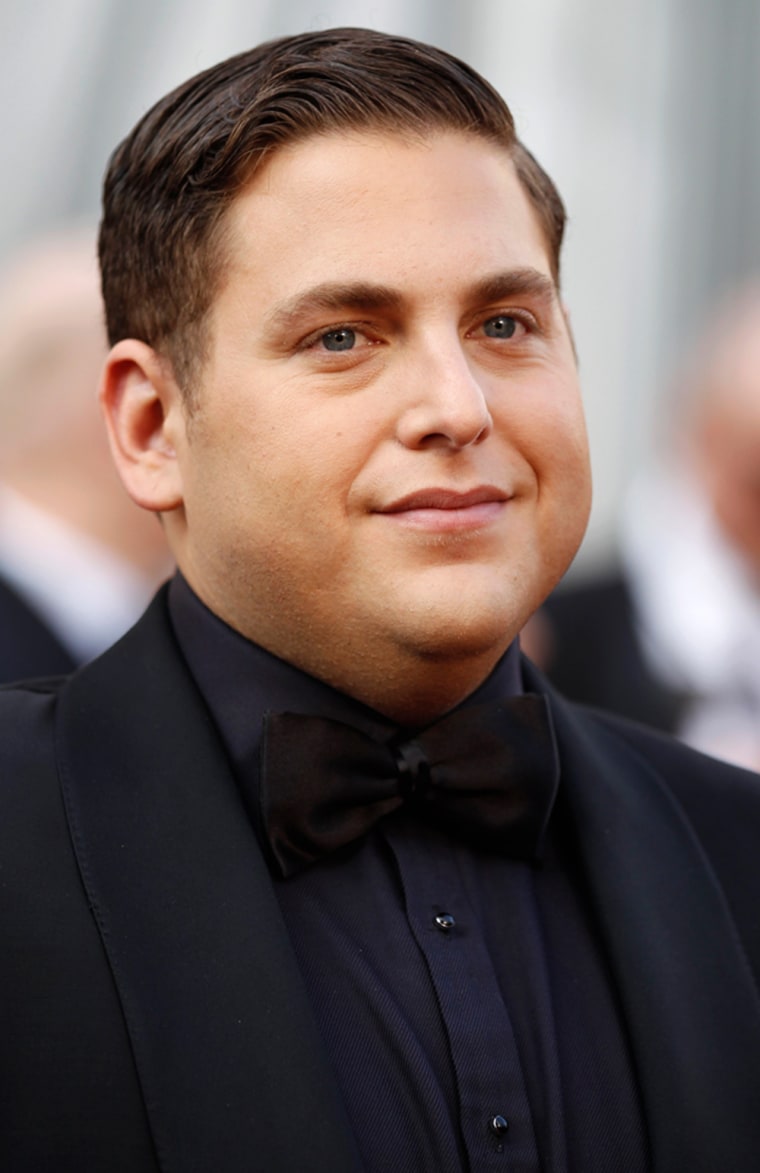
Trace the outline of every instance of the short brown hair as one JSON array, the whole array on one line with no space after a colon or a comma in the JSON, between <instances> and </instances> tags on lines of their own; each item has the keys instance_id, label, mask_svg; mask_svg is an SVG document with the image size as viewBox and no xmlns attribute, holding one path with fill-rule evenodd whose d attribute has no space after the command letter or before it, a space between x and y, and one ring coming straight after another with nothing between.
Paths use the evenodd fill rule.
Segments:
<instances>
[{"instance_id":1,"label":"short brown hair","mask_svg":"<svg viewBox=\"0 0 760 1173\"><path fill-rule=\"evenodd\" d=\"M517 138L511 111L497 92L469 66L443 51L412 40L366 29L334 29L278 39L233 57L195 76L158 102L113 153L105 179L100 258L109 340L136 337L168 355L179 383L187 393L204 352L204 323L223 274L222 223L225 211L268 154L284 144L335 131L365 129L421 136L437 129L462 130L502 144L511 154L520 180L542 224L556 280L565 219L564 206L553 183Z\"/></svg>"}]
</instances>

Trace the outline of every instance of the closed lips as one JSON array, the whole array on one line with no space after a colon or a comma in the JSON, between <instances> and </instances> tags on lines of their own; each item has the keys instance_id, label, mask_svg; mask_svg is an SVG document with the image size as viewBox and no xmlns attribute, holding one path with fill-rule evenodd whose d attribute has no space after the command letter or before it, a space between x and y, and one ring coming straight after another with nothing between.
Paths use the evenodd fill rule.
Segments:
<instances>
[{"instance_id":1,"label":"closed lips","mask_svg":"<svg viewBox=\"0 0 760 1173\"><path fill-rule=\"evenodd\" d=\"M508 499L507 494L492 486L482 486L464 493L438 488L425 489L406 495L377 511L383 513L398 513L419 510L461 510L487 503L501 503Z\"/></svg>"}]
</instances>

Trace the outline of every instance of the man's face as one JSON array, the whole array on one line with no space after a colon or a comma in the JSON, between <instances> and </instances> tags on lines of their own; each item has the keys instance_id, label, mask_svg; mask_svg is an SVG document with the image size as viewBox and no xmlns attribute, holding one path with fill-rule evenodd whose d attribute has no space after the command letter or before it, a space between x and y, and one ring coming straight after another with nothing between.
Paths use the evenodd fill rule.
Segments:
<instances>
[{"instance_id":1,"label":"man's face","mask_svg":"<svg viewBox=\"0 0 760 1173\"><path fill-rule=\"evenodd\" d=\"M176 549L180 566L200 596L232 626L278 655L381 708L384 682L398 694L406 670L443 673L465 663L483 677L564 571L583 536L590 502L587 448L573 352L541 230L505 151L475 136L441 133L421 143L378 134L324 135L279 151L231 206L227 224L228 277L211 311L210 354L202 371L193 416L184 421L177 446L183 498Z\"/></svg>"}]
</instances>

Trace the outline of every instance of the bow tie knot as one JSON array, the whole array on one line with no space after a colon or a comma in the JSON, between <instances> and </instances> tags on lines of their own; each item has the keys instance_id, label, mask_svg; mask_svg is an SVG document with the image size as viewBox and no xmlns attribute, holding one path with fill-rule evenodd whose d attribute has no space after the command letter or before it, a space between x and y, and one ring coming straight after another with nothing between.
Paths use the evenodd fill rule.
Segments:
<instances>
[{"instance_id":1,"label":"bow tie knot","mask_svg":"<svg viewBox=\"0 0 760 1173\"><path fill-rule=\"evenodd\" d=\"M543 695L510 697L496 705L472 706L454 711L412 737L397 736L383 743L353 727L328 719L289 713L265 717L259 794L261 817L272 861L281 874L287 877L322 856L362 838L382 818L404 806L439 827L491 850L500 850L518 858L537 857L558 784L558 763L549 709Z\"/></svg>"},{"instance_id":2,"label":"bow tie knot","mask_svg":"<svg viewBox=\"0 0 760 1173\"><path fill-rule=\"evenodd\" d=\"M401 742L391 745L395 758L401 796L406 801L411 801L420 797L427 789L431 783L431 769L425 752L417 742L413 741Z\"/></svg>"}]
</instances>

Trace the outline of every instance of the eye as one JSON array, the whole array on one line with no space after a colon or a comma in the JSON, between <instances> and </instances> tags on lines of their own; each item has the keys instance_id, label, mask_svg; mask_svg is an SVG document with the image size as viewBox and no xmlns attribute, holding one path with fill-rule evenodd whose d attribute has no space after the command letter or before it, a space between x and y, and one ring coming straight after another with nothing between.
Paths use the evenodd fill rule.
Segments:
<instances>
[{"instance_id":1,"label":"eye","mask_svg":"<svg viewBox=\"0 0 760 1173\"><path fill-rule=\"evenodd\" d=\"M508 339L514 336L517 330L519 323L516 318L505 314L500 314L486 320L483 324L483 330L486 335L491 338L502 339Z\"/></svg>"},{"instance_id":2,"label":"eye","mask_svg":"<svg viewBox=\"0 0 760 1173\"><path fill-rule=\"evenodd\" d=\"M324 349L333 352L347 351L353 349L356 343L356 331L348 327L340 327L322 334L319 340Z\"/></svg>"},{"instance_id":3,"label":"eye","mask_svg":"<svg viewBox=\"0 0 760 1173\"><path fill-rule=\"evenodd\" d=\"M313 360L320 362L327 369L342 370L368 356L372 349L380 343L376 329L364 322L348 323L344 322L316 329L298 344L298 352L311 354Z\"/></svg>"}]
</instances>

